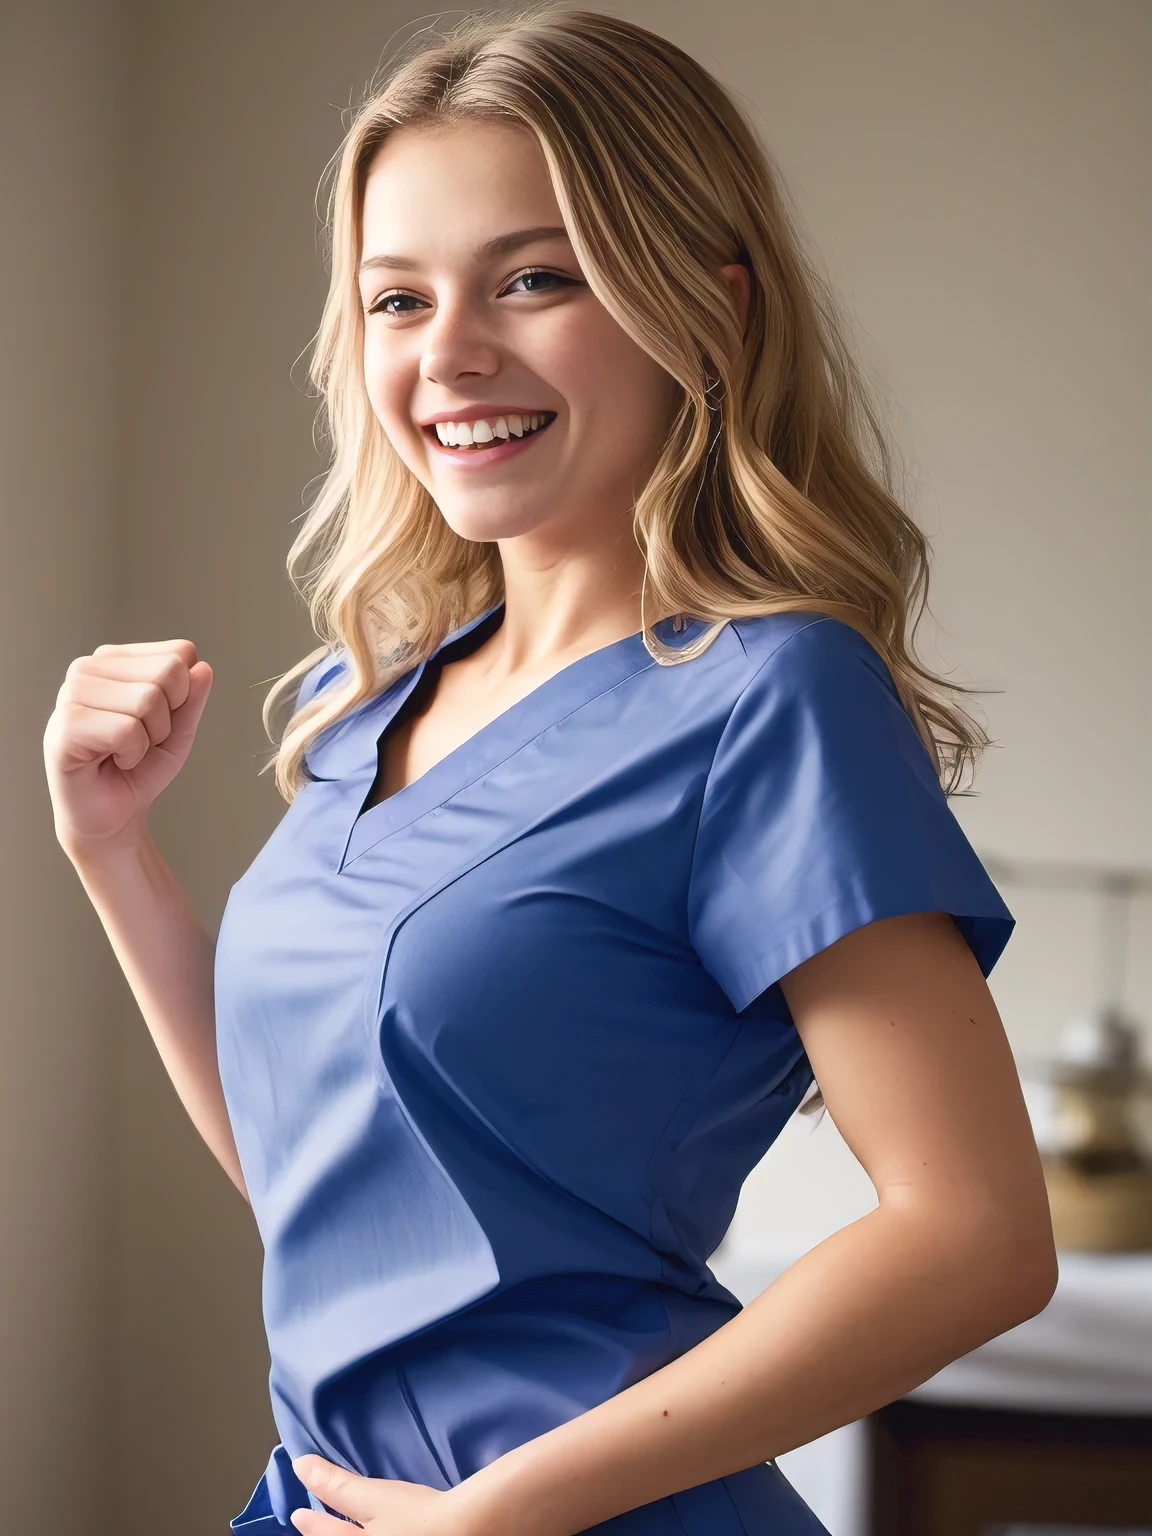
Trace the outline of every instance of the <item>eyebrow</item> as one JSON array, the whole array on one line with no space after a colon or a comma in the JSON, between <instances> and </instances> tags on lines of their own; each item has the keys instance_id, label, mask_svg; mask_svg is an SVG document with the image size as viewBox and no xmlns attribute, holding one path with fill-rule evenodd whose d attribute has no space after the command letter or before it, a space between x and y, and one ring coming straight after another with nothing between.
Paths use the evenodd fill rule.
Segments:
<instances>
[{"instance_id":1,"label":"eyebrow","mask_svg":"<svg viewBox=\"0 0 1152 1536\"><path fill-rule=\"evenodd\" d=\"M475 255L479 258L503 255L529 244L552 238L568 238L568 231L565 227L537 226L497 236L485 242L476 249ZM419 261L407 256L392 254L380 254L368 258L361 263L358 274L377 268L390 268L413 269L420 265Z\"/></svg>"}]
</instances>

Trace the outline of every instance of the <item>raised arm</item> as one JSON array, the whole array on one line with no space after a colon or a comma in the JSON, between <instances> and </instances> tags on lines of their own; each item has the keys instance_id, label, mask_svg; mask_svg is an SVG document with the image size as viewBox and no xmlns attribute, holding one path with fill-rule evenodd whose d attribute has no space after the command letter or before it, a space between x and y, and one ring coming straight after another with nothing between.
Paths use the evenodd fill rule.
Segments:
<instances>
[{"instance_id":1,"label":"raised arm","mask_svg":"<svg viewBox=\"0 0 1152 1536\"><path fill-rule=\"evenodd\" d=\"M179 771L188 755L213 678L209 664L198 660L192 641L105 645L71 663L44 735L44 754L57 834L98 914L165 1067L191 1120L240 1192L247 1195L221 1087L215 1046L214 943L191 911L179 885L147 829L147 814L154 799Z\"/></svg>"}]
</instances>

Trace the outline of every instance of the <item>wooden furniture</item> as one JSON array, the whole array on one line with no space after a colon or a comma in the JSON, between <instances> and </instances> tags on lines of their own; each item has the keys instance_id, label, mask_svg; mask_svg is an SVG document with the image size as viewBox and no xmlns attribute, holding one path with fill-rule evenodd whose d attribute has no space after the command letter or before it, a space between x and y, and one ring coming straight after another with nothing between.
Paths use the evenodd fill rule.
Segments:
<instances>
[{"instance_id":1,"label":"wooden furniture","mask_svg":"<svg viewBox=\"0 0 1152 1536\"><path fill-rule=\"evenodd\" d=\"M871 1536L987 1536L1011 1524L1152 1530L1152 1418L974 1409L904 1400L873 1414L869 1422L871 1481Z\"/></svg>"}]
</instances>

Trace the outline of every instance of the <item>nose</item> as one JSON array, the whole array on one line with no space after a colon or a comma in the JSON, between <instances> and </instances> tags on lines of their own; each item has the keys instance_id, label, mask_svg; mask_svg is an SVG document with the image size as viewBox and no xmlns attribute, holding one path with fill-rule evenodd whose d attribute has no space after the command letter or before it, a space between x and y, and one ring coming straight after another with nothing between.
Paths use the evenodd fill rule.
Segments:
<instances>
[{"instance_id":1,"label":"nose","mask_svg":"<svg viewBox=\"0 0 1152 1536\"><path fill-rule=\"evenodd\" d=\"M470 305L465 296L440 303L425 330L421 369L422 376L433 384L450 385L464 375L494 376L500 365L500 348L474 305Z\"/></svg>"}]
</instances>

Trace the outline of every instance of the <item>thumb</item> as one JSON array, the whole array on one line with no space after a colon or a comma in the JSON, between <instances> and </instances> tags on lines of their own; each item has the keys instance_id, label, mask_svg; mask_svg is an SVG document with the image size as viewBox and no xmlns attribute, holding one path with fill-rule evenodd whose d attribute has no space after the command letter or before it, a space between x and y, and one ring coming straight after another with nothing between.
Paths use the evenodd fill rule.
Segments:
<instances>
[{"instance_id":1,"label":"thumb","mask_svg":"<svg viewBox=\"0 0 1152 1536\"><path fill-rule=\"evenodd\" d=\"M213 679L212 669L206 661L198 660L189 670L189 692L184 702L170 714L170 733L164 744L169 751L179 754L190 748L204 710Z\"/></svg>"},{"instance_id":2,"label":"thumb","mask_svg":"<svg viewBox=\"0 0 1152 1536\"><path fill-rule=\"evenodd\" d=\"M293 1459L292 1468L306 1488L334 1510L358 1520L368 1518L378 1513L379 1495L373 1496L373 1489L383 1485L383 1480L371 1479L341 1468L317 1455L309 1454Z\"/></svg>"}]
</instances>

